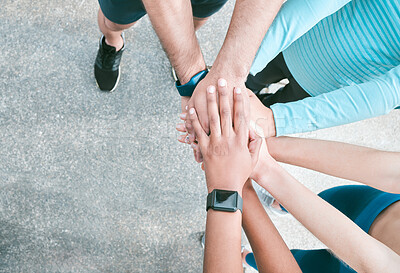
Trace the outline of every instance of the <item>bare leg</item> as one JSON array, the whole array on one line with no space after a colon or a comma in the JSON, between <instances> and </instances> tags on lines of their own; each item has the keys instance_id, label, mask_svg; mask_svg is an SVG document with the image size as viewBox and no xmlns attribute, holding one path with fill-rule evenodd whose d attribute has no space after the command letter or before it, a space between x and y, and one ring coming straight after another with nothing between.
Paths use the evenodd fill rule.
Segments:
<instances>
[{"instance_id":1,"label":"bare leg","mask_svg":"<svg viewBox=\"0 0 400 273\"><path fill-rule=\"evenodd\" d=\"M172 65L176 71L178 78L183 85L190 80L192 76L205 69L205 64L202 53L195 34L195 29L192 9L190 1L184 0L164 1L142 0L143 3L154 29L157 34L164 49Z\"/></svg>"},{"instance_id":2,"label":"bare leg","mask_svg":"<svg viewBox=\"0 0 400 273\"><path fill-rule=\"evenodd\" d=\"M137 22L134 22L130 24L123 25L114 23L107 19L102 12L100 8L99 10L98 15L98 24L101 32L104 34L106 43L107 44L116 48L117 51L121 49L123 46L123 40L121 36L123 30L127 29L134 25Z\"/></svg>"},{"instance_id":3,"label":"bare leg","mask_svg":"<svg viewBox=\"0 0 400 273\"><path fill-rule=\"evenodd\" d=\"M205 24L209 17L205 18L203 18L193 17L194 28L196 32L199 29Z\"/></svg>"}]
</instances>

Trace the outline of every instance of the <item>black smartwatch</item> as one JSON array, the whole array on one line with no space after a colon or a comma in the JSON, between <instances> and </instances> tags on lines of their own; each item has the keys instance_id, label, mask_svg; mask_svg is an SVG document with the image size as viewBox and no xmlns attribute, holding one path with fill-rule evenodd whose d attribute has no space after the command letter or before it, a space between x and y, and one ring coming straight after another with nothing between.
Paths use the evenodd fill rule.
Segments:
<instances>
[{"instance_id":1,"label":"black smartwatch","mask_svg":"<svg viewBox=\"0 0 400 273\"><path fill-rule=\"evenodd\" d=\"M204 69L206 70L203 70L198 73L191 78L190 81L183 85L182 86L179 80L176 81L175 85L178 91L181 96L192 96L193 93L198 83L207 75L208 71L208 69Z\"/></svg>"},{"instance_id":2,"label":"black smartwatch","mask_svg":"<svg viewBox=\"0 0 400 273\"><path fill-rule=\"evenodd\" d=\"M206 210L208 211L210 208L214 210L220 211L231 212L235 212L239 209L242 213L243 201L241 197L237 191L231 191L225 190L215 189L210 193L209 193L207 197L207 201Z\"/></svg>"}]
</instances>

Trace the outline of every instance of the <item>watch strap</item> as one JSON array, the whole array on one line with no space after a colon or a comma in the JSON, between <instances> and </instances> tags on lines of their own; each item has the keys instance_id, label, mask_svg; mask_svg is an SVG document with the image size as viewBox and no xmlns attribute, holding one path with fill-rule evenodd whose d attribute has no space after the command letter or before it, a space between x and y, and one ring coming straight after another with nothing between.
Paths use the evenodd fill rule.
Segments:
<instances>
[{"instance_id":1,"label":"watch strap","mask_svg":"<svg viewBox=\"0 0 400 273\"><path fill-rule=\"evenodd\" d=\"M179 80L178 79L175 83L175 86L181 96L192 96L193 93L198 83L207 75L208 71L208 69L205 69L194 75L186 84L182 85L181 85Z\"/></svg>"}]
</instances>

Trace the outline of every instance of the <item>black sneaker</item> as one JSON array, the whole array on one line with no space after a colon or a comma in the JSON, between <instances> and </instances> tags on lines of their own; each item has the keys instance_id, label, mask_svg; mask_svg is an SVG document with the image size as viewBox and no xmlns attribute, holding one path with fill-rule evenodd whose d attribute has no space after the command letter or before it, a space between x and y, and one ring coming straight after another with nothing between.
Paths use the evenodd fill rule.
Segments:
<instances>
[{"instance_id":1,"label":"black sneaker","mask_svg":"<svg viewBox=\"0 0 400 273\"><path fill-rule=\"evenodd\" d=\"M125 42L124 35L122 35L124 42L123 47L118 51L116 51L116 48L106 44L104 34L100 39L99 48L95 62L94 69L95 78L98 86L101 90L110 92L114 91L119 82L120 76L120 63L123 52L125 48Z\"/></svg>"}]
</instances>

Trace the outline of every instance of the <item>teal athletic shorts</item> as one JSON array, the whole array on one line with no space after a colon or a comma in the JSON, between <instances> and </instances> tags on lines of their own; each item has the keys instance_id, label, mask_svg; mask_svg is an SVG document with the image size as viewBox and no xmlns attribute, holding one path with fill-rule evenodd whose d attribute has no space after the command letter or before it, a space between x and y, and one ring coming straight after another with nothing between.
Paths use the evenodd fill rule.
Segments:
<instances>
[{"instance_id":1,"label":"teal athletic shorts","mask_svg":"<svg viewBox=\"0 0 400 273\"><path fill-rule=\"evenodd\" d=\"M141 0L99 0L100 7L102 11L106 18L113 22L117 24L129 24L135 22L145 15L146 11ZM193 16L199 18L206 18L212 15L221 9L228 0L191 0L193 13Z\"/></svg>"}]
</instances>

